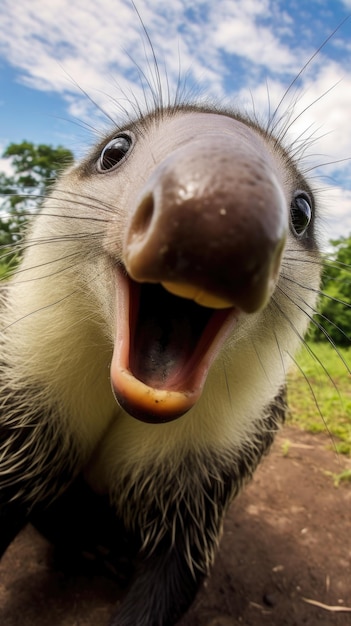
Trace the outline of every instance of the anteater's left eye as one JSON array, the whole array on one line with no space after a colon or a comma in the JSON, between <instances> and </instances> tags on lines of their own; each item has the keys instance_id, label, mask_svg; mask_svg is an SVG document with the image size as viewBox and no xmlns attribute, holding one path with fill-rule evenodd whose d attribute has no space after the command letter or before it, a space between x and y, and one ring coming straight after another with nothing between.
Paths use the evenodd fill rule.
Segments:
<instances>
[{"instance_id":1,"label":"anteater's left eye","mask_svg":"<svg viewBox=\"0 0 351 626\"><path fill-rule=\"evenodd\" d=\"M296 235L301 237L306 231L311 221L312 217L312 202L309 196L306 192L302 191L297 191L294 195L291 205L290 212L290 220L291 226L293 230Z\"/></svg>"},{"instance_id":2,"label":"anteater's left eye","mask_svg":"<svg viewBox=\"0 0 351 626\"><path fill-rule=\"evenodd\" d=\"M126 156L130 150L132 146L132 137L129 135L124 133L120 135L109 141L107 145L103 149L100 156L98 163L98 169L103 172L109 170L110 170L120 163Z\"/></svg>"}]
</instances>

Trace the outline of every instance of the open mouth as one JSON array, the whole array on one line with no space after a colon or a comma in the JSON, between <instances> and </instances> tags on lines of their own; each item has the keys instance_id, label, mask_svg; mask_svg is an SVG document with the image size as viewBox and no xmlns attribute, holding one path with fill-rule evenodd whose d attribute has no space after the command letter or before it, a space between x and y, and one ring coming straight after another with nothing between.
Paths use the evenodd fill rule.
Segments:
<instances>
[{"instance_id":1,"label":"open mouth","mask_svg":"<svg viewBox=\"0 0 351 626\"><path fill-rule=\"evenodd\" d=\"M236 322L238 315L238 310L234 308L214 309L202 306L189 299L180 297L172 294L159 284L139 283L132 280L122 268L117 268L116 274L117 286L116 335L111 368L111 380L113 391L120 405L132 416L147 422L156 423L173 420L187 412L198 400L202 392L209 368Z\"/></svg>"}]
</instances>

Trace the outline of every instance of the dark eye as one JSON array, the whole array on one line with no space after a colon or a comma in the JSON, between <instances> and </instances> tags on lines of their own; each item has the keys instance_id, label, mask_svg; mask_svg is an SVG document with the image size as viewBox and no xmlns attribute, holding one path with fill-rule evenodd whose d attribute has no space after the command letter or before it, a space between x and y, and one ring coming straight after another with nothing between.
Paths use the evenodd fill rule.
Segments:
<instances>
[{"instance_id":1,"label":"dark eye","mask_svg":"<svg viewBox=\"0 0 351 626\"><path fill-rule=\"evenodd\" d=\"M290 213L290 217L291 225L293 230L296 235L301 237L306 231L311 221L312 217L312 204L311 200L309 196L306 192L301 191L297 191L294 195L291 205Z\"/></svg>"},{"instance_id":2,"label":"dark eye","mask_svg":"<svg viewBox=\"0 0 351 626\"><path fill-rule=\"evenodd\" d=\"M126 156L130 150L132 146L132 137L126 134L122 134L109 141L102 151L98 163L98 167L100 171L105 171L110 170L120 163Z\"/></svg>"}]
</instances>

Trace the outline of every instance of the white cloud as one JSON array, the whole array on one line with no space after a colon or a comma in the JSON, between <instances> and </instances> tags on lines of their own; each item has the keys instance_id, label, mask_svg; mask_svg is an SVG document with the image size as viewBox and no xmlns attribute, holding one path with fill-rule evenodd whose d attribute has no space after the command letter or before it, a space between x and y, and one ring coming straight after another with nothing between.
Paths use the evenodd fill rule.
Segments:
<instances>
[{"instance_id":1,"label":"white cloud","mask_svg":"<svg viewBox=\"0 0 351 626\"><path fill-rule=\"evenodd\" d=\"M277 80L269 81L267 85L260 84L252 90L250 100L244 88L240 93L240 98L246 102L246 107L250 112L253 100L255 113L261 113L261 117L264 121L269 116L275 115L277 121L282 118L281 126L287 125L287 135L284 142L287 147L298 138L302 146L306 147L306 158L311 166L323 165L323 174L332 176L338 172L348 174L348 179L351 180L351 143L350 120L351 98L351 71L347 71L338 64L332 61L327 61L317 66L312 76L303 76L302 83L297 91L294 85L281 102L285 87L282 82ZM278 112L274 114L275 109L279 105ZM268 113L268 103L270 108L270 113Z\"/></svg>"},{"instance_id":2,"label":"white cloud","mask_svg":"<svg viewBox=\"0 0 351 626\"><path fill-rule=\"evenodd\" d=\"M141 67L145 67L145 46L150 59L150 54L141 23L131 3L125 0L76 0L55 0L44 4L42 0L3 0L0 7L2 29L0 41L0 49L12 64L22 71L27 83L34 87L64 92L74 89L69 86L62 68L84 87L88 85L101 89L108 75L125 76L126 72L135 71L133 60ZM275 4L273 12L270 0L222 0L212 3L195 0L191 3L181 0L166 3L161 0L150 0L140 6L143 21L160 60L165 59L170 82L176 83L179 70L178 47L183 70L191 69L194 78L210 85L213 91L223 92L223 76L227 74L223 54L237 55L250 64L267 68L268 72L296 71L307 57L306 45L292 51L285 42L289 19ZM190 9L196 18L191 18Z\"/></svg>"},{"instance_id":3,"label":"white cloud","mask_svg":"<svg viewBox=\"0 0 351 626\"><path fill-rule=\"evenodd\" d=\"M9 159L0 158L0 172L1 172L8 176L12 176L14 172L11 162ZM3 149L0 145L0 154L4 153L3 152Z\"/></svg>"},{"instance_id":4,"label":"white cloud","mask_svg":"<svg viewBox=\"0 0 351 626\"><path fill-rule=\"evenodd\" d=\"M5 158L1 158L3 154L6 147L7 146L0 144L0 172L1 172L8 176L12 176L14 172L12 164L11 159Z\"/></svg>"},{"instance_id":5,"label":"white cloud","mask_svg":"<svg viewBox=\"0 0 351 626\"><path fill-rule=\"evenodd\" d=\"M289 48L274 32L277 21L278 15L273 16L270 2L266 0L259 2L254 1L248 2L225 2L221 7L220 16L216 15L216 19L211 23L215 26L212 35L214 44L228 53L238 55L255 64L269 68L271 72L289 69L291 71L294 67L298 68L299 58L297 53ZM268 15L271 19L270 24L262 24L262 17L267 22Z\"/></svg>"},{"instance_id":6,"label":"white cloud","mask_svg":"<svg viewBox=\"0 0 351 626\"><path fill-rule=\"evenodd\" d=\"M320 207L320 222L319 229L322 246L327 249L327 242L331 239L338 239L342 236L346 236L351 233L351 191L343 189L339 187L329 187L321 190L318 196Z\"/></svg>"}]
</instances>

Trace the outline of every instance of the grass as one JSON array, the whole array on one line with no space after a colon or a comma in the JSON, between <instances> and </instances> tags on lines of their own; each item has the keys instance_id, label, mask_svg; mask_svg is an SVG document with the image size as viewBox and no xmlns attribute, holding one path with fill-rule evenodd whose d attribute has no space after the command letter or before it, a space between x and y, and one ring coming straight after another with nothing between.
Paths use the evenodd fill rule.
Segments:
<instances>
[{"instance_id":1,"label":"grass","mask_svg":"<svg viewBox=\"0 0 351 626\"><path fill-rule=\"evenodd\" d=\"M346 469L342 472L338 474L333 473L329 471L325 473L330 476L333 480L335 486L337 487L343 482L351 483L351 470Z\"/></svg>"},{"instance_id":2,"label":"grass","mask_svg":"<svg viewBox=\"0 0 351 626\"><path fill-rule=\"evenodd\" d=\"M309 343L309 350L303 348L297 358L297 364L288 375L288 399L290 411L289 421L297 424L302 428L312 432L329 432L333 437L336 449L341 453L351 455L351 348L338 348L338 352L331 345L326 343Z\"/></svg>"}]
</instances>

